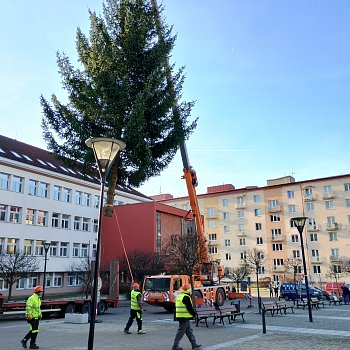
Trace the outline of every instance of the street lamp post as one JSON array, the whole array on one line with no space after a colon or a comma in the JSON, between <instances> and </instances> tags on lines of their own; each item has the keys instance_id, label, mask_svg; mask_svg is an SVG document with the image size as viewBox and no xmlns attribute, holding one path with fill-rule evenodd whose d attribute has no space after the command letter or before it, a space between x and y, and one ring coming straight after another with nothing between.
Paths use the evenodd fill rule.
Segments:
<instances>
[{"instance_id":1,"label":"street lamp post","mask_svg":"<svg viewBox=\"0 0 350 350\"><path fill-rule=\"evenodd\" d=\"M90 138L84 142L88 147L92 148L98 168L100 176L100 184L101 182L100 190L99 213L99 217L97 235L97 242L93 285L91 303L92 303L90 311L90 322L88 342L88 350L93 350L94 338L95 322L97 310L97 297L98 283L100 259L100 244L102 220L103 201L104 193L104 187L105 183L118 151L124 149L126 145L124 142L118 140L107 138Z\"/></svg>"},{"instance_id":2,"label":"street lamp post","mask_svg":"<svg viewBox=\"0 0 350 350\"><path fill-rule=\"evenodd\" d=\"M43 289L42 298L40 299L44 300L45 296L46 279L46 275L47 261L48 260L47 257L49 249L51 245L51 242L44 241L43 244L44 249L45 253L44 264L43 284Z\"/></svg>"},{"instance_id":3,"label":"street lamp post","mask_svg":"<svg viewBox=\"0 0 350 350\"><path fill-rule=\"evenodd\" d=\"M307 217L296 217L291 219L298 230L300 236L302 255L303 263L304 275L306 287L307 298L309 317L309 322L313 322L311 305L309 287L308 278L307 273L305 256L303 240L303 231Z\"/></svg>"}]
</instances>

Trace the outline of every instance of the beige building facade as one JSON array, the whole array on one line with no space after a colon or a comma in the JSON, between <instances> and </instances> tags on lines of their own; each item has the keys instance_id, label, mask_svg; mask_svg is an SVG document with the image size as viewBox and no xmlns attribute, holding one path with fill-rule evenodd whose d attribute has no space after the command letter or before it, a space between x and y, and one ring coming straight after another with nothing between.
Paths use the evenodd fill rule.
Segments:
<instances>
[{"instance_id":1,"label":"beige building facade","mask_svg":"<svg viewBox=\"0 0 350 350\"><path fill-rule=\"evenodd\" d=\"M198 195L200 210L205 219L205 229L209 252L213 259L220 259L222 265L226 268L235 267L244 261L245 253L249 250L256 248L263 251L266 258L260 277L270 277L272 281L281 282L294 279L293 268L288 267L288 261L301 261L302 257L300 238L297 228L293 226L292 217L304 216L308 218L303 232L303 236L308 278L314 285L322 287L331 280L327 275L331 269L341 272L340 262L343 257L350 257L350 175L341 175L325 178L321 178L298 182L290 176L267 181L267 187L257 187L253 186L237 189L231 184L207 187L207 193ZM162 202L185 210L190 210L188 197L174 198L164 195ZM303 279L303 266L298 266L295 271L298 279ZM345 280L346 276L339 275L340 280Z\"/></svg>"}]
</instances>

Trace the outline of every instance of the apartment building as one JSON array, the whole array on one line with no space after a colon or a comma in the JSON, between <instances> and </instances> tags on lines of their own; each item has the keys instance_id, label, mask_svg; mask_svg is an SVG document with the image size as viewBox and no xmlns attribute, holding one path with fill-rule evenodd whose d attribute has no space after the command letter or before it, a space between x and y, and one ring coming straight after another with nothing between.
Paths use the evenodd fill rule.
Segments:
<instances>
[{"instance_id":1,"label":"apartment building","mask_svg":"<svg viewBox=\"0 0 350 350\"><path fill-rule=\"evenodd\" d=\"M13 296L20 295L28 295L30 289L39 284L43 284L44 254L43 241L52 242L47 255L46 295L65 292L73 292L81 289L79 280L67 272L74 261L78 261L85 257L93 257L96 249L96 235L98 224L100 185L99 178L89 175L85 175L78 170L68 167L47 151L0 135L0 253L12 253L22 251L39 259L40 267L39 271L31 276L20 280L12 289ZM153 200L131 188L119 186L116 192L115 205L149 202ZM0 293L7 295L9 285L0 277Z\"/></svg>"},{"instance_id":2,"label":"apartment building","mask_svg":"<svg viewBox=\"0 0 350 350\"><path fill-rule=\"evenodd\" d=\"M213 259L220 259L223 267L234 267L240 264L244 259L246 251L255 248L264 251L267 261L261 271L261 277L269 277L274 281L290 280L294 277L292 272L286 266L287 259L302 259L299 233L297 228L293 226L292 217L304 216L308 217L303 234L307 268L309 280L316 285L323 286L325 282L329 281L327 274L331 268L341 272L340 262L343 257L350 257L350 174L296 182L294 178L290 176L267 181L267 186L263 187L252 186L238 189L229 184L207 188L207 193L198 195L200 209L205 218L205 228L209 252ZM188 198L173 198L169 195L151 197L164 203L186 210L190 208ZM303 279L303 268L299 266L296 271L299 278Z\"/></svg>"}]
</instances>

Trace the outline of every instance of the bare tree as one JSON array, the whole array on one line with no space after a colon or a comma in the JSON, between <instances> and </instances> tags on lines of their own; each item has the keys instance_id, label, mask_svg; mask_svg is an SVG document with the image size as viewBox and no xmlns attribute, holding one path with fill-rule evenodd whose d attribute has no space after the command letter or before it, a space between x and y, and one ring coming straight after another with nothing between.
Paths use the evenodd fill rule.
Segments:
<instances>
[{"instance_id":1,"label":"bare tree","mask_svg":"<svg viewBox=\"0 0 350 350\"><path fill-rule=\"evenodd\" d=\"M258 295L259 313L261 313L261 302L259 284L259 275L266 261L266 259L263 251L256 248L253 249L246 252L246 260L248 264L251 268L256 274L256 279Z\"/></svg>"},{"instance_id":2,"label":"bare tree","mask_svg":"<svg viewBox=\"0 0 350 350\"><path fill-rule=\"evenodd\" d=\"M350 274L350 258L346 257L345 256L342 260L340 267L341 265L341 271L345 274Z\"/></svg>"},{"instance_id":3,"label":"bare tree","mask_svg":"<svg viewBox=\"0 0 350 350\"><path fill-rule=\"evenodd\" d=\"M8 284L9 288L8 300L10 300L12 295L12 288L15 283L21 279L27 277L32 273L36 272L39 268L39 265L37 257L29 255L26 255L22 250L17 252L8 254L2 253L0 255L0 277Z\"/></svg>"},{"instance_id":4,"label":"bare tree","mask_svg":"<svg viewBox=\"0 0 350 350\"><path fill-rule=\"evenodd\" d=\"M90 288L92 284L93 277L92 272L92 263L91 259L88 255L87 257L83 257L78 260L71 263L67 270L70 276L74 276L77 280L81 282L83 286L83 292L86 298L88 298L88 293Z\"/></svg>"},{"instance_id":5,"label":"bare tree","mask_svg":"<svg viewBox=\"0 0 350 350\"><path fill-rule=\"evenodd\" d=\"M286 259L284 264L287 271L288 272L291 274L293 274L293 279L294 283L297 282L297 275L298 277L298 281L302 280L301 279L299 274L301 274L303 263L302 259L291 257L293 258L288 258Z\"/></svg>"},{"instance_id":6,"label":"bare tree","mask_svg":"<svg viewBox=\"0 0 350 350\"><path fill-rule=\"evenodd\" d=\"M237 292L239 292L239 284L247 278L250 274L252 269L251 268L245 261L244 263L238 266L229 268L225 268L225 271L227 271L227 275L237 286Z\"/></svg>"},{"instance_id":7,"label":"bare tree","mask_svg":"<svg viewBox=\"0 0 350 350\"><path fill-rule=\"evenodd\" d=\"M339 279L339 278L342 274L341 265L335 265L331 264L329 267L329 269L326 273L325 276L331 280L335 279L337 291L338 292L338 296L340 295L339 284L338 285Z\"/></svg>"}]
</instances>

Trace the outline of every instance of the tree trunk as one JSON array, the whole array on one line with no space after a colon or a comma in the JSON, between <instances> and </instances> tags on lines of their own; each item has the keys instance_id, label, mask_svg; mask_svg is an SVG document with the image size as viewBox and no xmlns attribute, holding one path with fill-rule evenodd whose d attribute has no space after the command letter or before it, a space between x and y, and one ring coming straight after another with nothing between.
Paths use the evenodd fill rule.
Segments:
<instances>
[{"instance_id":1,"label":"tree trunk","mask_svg":"<svg viewBox=\"0 0 350 350\"><path fill-rule=\"evenodd\" d=\"M116 159L110 171L108 183L107 195L107 199L104 211L105 216L111 217L113 215L115 191L117 180L117 176L119 163L117 159Z\"/></svg>"}]
</instances>

